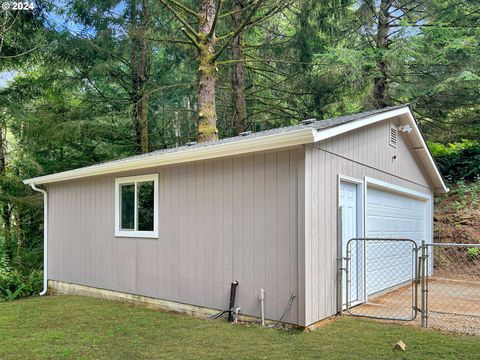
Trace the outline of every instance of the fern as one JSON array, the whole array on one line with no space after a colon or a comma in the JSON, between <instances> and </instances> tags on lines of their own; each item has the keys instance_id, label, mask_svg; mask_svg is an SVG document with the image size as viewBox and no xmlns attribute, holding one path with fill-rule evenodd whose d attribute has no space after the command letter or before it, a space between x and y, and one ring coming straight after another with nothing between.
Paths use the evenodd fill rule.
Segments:
<instances>
[{"instance_id":1,"label":"fern","mask_svg":"<svg viewBox=\"0 0 480 360\"><path fill-rule=\"evenodd\" d=\"M7 289L5 290L6 296L7 301L13 301L20 297L23 289L24 289L25 285L21 285L13 292L9 289Z\"/></svg>"}]
</instances>

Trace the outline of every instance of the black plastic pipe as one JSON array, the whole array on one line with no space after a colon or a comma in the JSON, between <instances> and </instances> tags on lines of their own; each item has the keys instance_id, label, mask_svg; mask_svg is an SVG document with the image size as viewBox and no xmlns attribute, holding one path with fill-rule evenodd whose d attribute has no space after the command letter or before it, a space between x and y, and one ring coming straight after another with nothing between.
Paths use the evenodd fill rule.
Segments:
<instances>
[{"instance_id":1,"label":"black plastic pipe","mask_svg":"<svg viewBox=\"0 0 480 360\"><path fill-rule=\"evenodd\" d=\"M235 306L236 289L238 285L238 281L233 281L231 284L230 298L229 305L229 311L228 320L229 322L233 322L234 320L233 315L235 311L234 305Z\"/></svg>"}]
</instances>

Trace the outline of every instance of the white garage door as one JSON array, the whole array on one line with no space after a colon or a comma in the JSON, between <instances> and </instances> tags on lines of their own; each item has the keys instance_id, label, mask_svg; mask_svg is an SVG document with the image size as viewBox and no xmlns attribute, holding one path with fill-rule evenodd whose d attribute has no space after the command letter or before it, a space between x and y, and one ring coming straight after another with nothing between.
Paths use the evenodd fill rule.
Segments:
<instances>
[{"instance_id":1,"label":"white garage door","mask_svg":"<svg viewBox=\"0 0 480 360\"><path fill-rule=\"evenodd\" d=\"M409 238L420 244L422 240L427 240L427 202L422 200L370 187L367 191L366 206L366 227L367 237L398 238ZM368 243L366 250L366 276L367 294L370 295L412 279L412 269L404 264L413 264L412 257L412 244L387 242L385 243Z\"/></svg>"}]
</instances>

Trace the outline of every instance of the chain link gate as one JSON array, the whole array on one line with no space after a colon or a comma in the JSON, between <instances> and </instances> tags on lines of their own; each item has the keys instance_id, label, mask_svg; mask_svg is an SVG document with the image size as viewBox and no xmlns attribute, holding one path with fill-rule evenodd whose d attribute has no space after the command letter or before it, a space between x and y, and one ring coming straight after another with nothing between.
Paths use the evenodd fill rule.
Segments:
<instances>
[{"instance_id":1,"label":"chain link gate","mask_svg":"<svg viewBox=\"0 0 480 360\"><path fill-rule=\"evenodd\" d=\"M418 245L413 239L387 238L352 238L347 243L338 262L339 313L344 311L350 315L381 319L411 321L416 320L420 314L421 326L475 335L480 335L480 244L424 243Z\"/></svg>"},{"instance_id":2,"label":"chain link gate","mask_svg":"<svg viewBox=\"0 0 480 360\"><path fill-rule=\"evenodd\" d=\"M420 248L414 240L397 238L353 238L348 241L342 261L342 267L339 273L339 286L343 293L340 312L344 310L350 315L381 319L410 321L415 319L420 310L418 300L424 298L419 296L418 286L421 285L423 257L420 252Z\"/></svg>"}]
</instances>

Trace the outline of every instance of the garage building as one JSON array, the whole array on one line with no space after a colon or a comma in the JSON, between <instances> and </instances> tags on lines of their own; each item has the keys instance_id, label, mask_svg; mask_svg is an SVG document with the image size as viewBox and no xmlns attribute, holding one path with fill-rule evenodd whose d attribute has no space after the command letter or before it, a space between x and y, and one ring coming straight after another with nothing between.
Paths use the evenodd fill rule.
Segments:
<instances>
[{"instance_id":1,"label":"garage building","mask_svg":"<svg viewBox=\"0 0 480 360\"><path fill-rule=\"evenodd\" d=\"M321 121L307 120L298 125L243 135L214 142L167 149L74 170L29 179L24 182L45 195L45 287L58 291L146 302L163 308L197 314L211 314L228 307L231 282L238 281L236 305L244 317L260 317L259 289L265 289L265 313L268 320L279 320L287 308L284 322L301 326L307 326L337 313L342 302L339 298L337 260L349 239L356 237L410 238L418 242L432 240L433 208L433 193L445 193L447 189L408 106L398 106ZM354 299L360 304L369 296L396 285L401 279L401 274L383 281L376 281L375 272L380 270L373 263L361 265L352 280L361 282ZM401 252L391 257L392 274ZM293 293L296 297L288 308Z\"/></svg>"}]
</instances>

